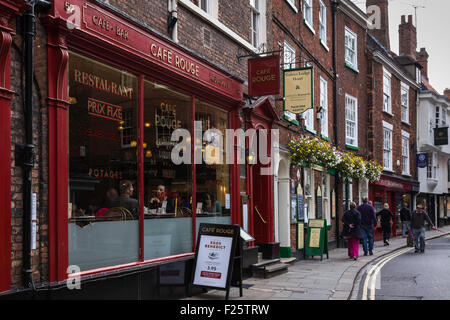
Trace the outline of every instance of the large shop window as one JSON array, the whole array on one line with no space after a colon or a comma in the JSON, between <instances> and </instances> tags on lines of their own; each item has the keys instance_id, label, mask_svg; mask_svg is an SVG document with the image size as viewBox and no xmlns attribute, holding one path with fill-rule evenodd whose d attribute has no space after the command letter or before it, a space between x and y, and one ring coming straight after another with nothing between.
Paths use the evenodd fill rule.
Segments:
<instances>
[{"instance_id":1,"label":"large shop window","mask_svg":"<svg viewBox=\"0 0 450 320\"><path fill-rule=\"evenodd\" d=\"M144 153L144 259L150 259L191 252L193 239L192 234L192 164L176 164L171 159L171 150L178 141L171 141L172 133L179 128L191 132L192 124L192 98L174 91L165 86L144 80L144 139L143 143Z\"/></svg>"},{"instance_id":2,"label":"large shop window","mask_svg":"<svg viewBox=\"0 0 450 320\"><path fill-rule=\"evenodd\" d=\"M131 74L70 52L69 57L69 140L69 240L69 265L78 265L82 271L91 269L137 261L139 257L139 206L138 199L137 133L138 116L137 77Z\"/></svg>"},{"instance_id":3,"label":"large shop window","mask_svg":"<svg viewBox=\"0 0 450 320\"><path fill-rule=\"evenodd\" d=\"M228 125L228 113L216 107L201 101L196 101L195 110L195 119L198 131L201 125L202 137L196 136L196 146L201 144L202 164L196 164L196 229L198 231L199 223L209 223L230 224L231 220L230 209L231 209L230 178L229 166L226 163L225 133Z\"/></svg>"},{"instance_id":4,"label":"large shop window","mask_svg":"<svg viewBox=\"0 0 450 320\"><path fill-rule=\"evenodd\" d=\"M140 261L171 256L193 252L193 234L201 222L231 224L230 167L226 161L225 135L229 122L228 112L158 83L143 80L143 91L138 89L139 80L137 76L77 54L69 52L69 172L68 245L69 265L76 265L83 271ZM203 160L195 164L191 163L191 150L194 140L198 140L198 148ZM173 160L172 150L179 150L178 155L183 161ZM143 219L143 235L139 233L141 215ZM202 128L196 135L192 135L198 126ZM139 107L140 96L143 102L143 111ZM142 113L142 125L138 124ZM191 180L195 172L196 181ZM172 141L178 134L179 140Z\"/></svg>"}]
</instances>

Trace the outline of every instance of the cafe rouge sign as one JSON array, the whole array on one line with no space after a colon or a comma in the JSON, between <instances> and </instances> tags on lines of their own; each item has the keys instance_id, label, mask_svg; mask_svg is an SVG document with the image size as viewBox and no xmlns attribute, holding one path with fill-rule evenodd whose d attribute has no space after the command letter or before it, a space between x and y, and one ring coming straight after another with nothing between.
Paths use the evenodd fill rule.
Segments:
<instances>
[{"instance_id":1,"label":"cafe rouge sign","mask_svg":"<svg viewBox=\"0 0 450 320\"><path fill-rule=\"evenodd\" d=\"M242 99L243 84L235 80L230 79L229 75L215 69L201 60L185 52L180 48L156 36L151 33L136 26L98 6L85 1L77 0L69 1L55 1L55 15L59 16L75 25L79 29L86 33L114 44L118 47L151 61L159 65L172 70L179 74L203 85L218 91L236 100ZM76 16L77 13L82 15L78 22Z\"/></svg>"},{"instance_id":2,"label":"cafe rouge sign","mask_svg":"<svg viewBox=\"0 0 450 320\"><path fill-rule=\"evenodd\" d=\"M248 59L248 76L249 82L248 89L249 95L255 97L255 96L274 95L278 95L280 91L280 60L279 55L270 56L259 58L254 58Z\"/></svg>"}]
</instances>

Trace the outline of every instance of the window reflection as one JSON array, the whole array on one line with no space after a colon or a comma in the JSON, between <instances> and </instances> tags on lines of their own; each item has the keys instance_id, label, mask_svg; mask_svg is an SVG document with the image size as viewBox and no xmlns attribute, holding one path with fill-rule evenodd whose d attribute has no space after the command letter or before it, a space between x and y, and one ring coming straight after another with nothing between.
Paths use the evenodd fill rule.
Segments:
<instances>
[{"instance_id":1,"label":"window reflection","mask_svg":"<svg viewBox=\"0 0 450 320\"><path fill-rule=\"evenodd\" d=\"M225 111L214 106L198 100L196 100L195 111L195 120L201 122L202 130L202 136L195 139L202 138L202 155L203 159L202 163L196 165L196 195L197 231L199 223L218 223L227 224L231 223L230 212L231 203L229 173L229 167L226 163L226 158L225 135L228 124L228 113Z\"/></svg>"},{"instance_id":2,"label":"window reflection","mask_svg":"<svg viewBox=\"0 0 450 320\"><path fill-rule=\"evenodd\" d=\"M119 264L138 260L138 225L139 207L137 197L138 191L137 180L137 78L129 73L111 67L70 51L69 61L69 139L69 264L78 265L83 270Z\"/></svg>"},{"instance_id":3,"label":"window reflection","mask_svg":"<svg viewBox=\"0 0 450 320\"><path fill-rule=\"evenodd\" d=\"M185 129L191 132L192 114L192 101L191 97L175 91L165 86L148 81L144 81L144 167L144 255L145 259L150 259L184 253L192 252L192 164L174 164L171 158L171 150L179 141L171 141L172 133L177 129Z\"/></svg>"}]
</instances>

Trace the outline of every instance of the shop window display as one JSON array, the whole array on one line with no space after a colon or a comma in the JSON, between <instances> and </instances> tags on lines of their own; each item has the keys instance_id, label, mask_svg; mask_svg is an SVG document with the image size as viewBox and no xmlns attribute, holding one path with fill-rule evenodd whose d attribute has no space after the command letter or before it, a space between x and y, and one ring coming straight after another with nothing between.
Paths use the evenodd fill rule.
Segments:
<instances>
[{"instance_id":1,"label":"shop window display","mask_svg":"<svg viewBox=\"0 0 450 320\"><path fill-rule=\"evenodd\" d=\"M138 240L138 220L139 214L137 156L137 77L127 72L106 65L74 53L69 52L69 188L69 264L79 266L82 271L91 269L137 261L139 249Z\"/></svg>"},{"instance_id":2,"label":"shop window display","mask_svg":"<svg viewBox=\"0 0 450 320\"><path fill-rule=\"evenodd\" d=\"M144 132L143 136L144 158L144 253L145 259L150 259L190 252L192 251L192 164L174 164L170 157L173 146L179 142L171 140L172 134L176 129L185 129L191 132L192 122L192 97L177 92L165 86L148 81L144 81Z\"/></svg>"},{"instance_id":3,"label":"shop window display","mask_svg":"<svg viewBox=\"0 0 450 320\"><path fill-rule=\"evenodd\" d=\"M200 223L214 223L227 224L231 223L230 211L231 207L230 180L229 166L226 163L226 148L221 146L225 146L225 134L228 123L228 113L216 107L201 101L196 101L195 110L195 120L201 123L202 130L201 148L203 159L202 163L196 165L196 214L197 232ZM200 139L201 137L196 137L196 139Z\"/></svg>"}]
</instances>

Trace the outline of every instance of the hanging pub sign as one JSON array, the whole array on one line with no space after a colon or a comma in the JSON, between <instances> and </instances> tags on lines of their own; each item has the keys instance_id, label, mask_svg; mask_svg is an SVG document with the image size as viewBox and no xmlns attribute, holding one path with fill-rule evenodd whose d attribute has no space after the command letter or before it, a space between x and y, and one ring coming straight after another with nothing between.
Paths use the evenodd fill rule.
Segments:
<instances>
[{"instance_id":1,"label":"hanging pub sign","mask_svg":"<svg viewBox=\"0 0 450 320\"><path fill-rule=\"evenodd\" d=\"M280 91L280 60L279 55L270 56L259 58L254 58L248 59L248 74L249 84L248 86L249 96L251 96L278 95Z\"/></svg>"},{"instance_id":2,"label":"hanging pub sign","mask_svg":"<svg viewBox=\"0 0 450 320\"><path fill-rule=\"evenodd\" d=\"M448 143L448 127L442 127L440 128L434 128L434 144L437 145L447 145Z\"/></svg>"},{"instance_id":3,"label":"hanging pub sign","mask_svg":"<svg viewBox=\"0 0 450 320\"><path fill-rule=\"evenodd\" d=\"M300 114L313 107L313 67L306 67L304 68L289 69L283 71L283 85L284 107L284 111L289 111L295 114Z\"/></svg>"},{"instance_id":4,"label":"hanging pub sign","mask_svg":"<svg viewBox=\"0 0 450 320\"><path fill-rule=\"evenodd\" d=\"M416 162L418 167L420 168L424 168L428 166L428 154L426 153L418 153L416 156Z\"/></svg>"}]
</instances>

